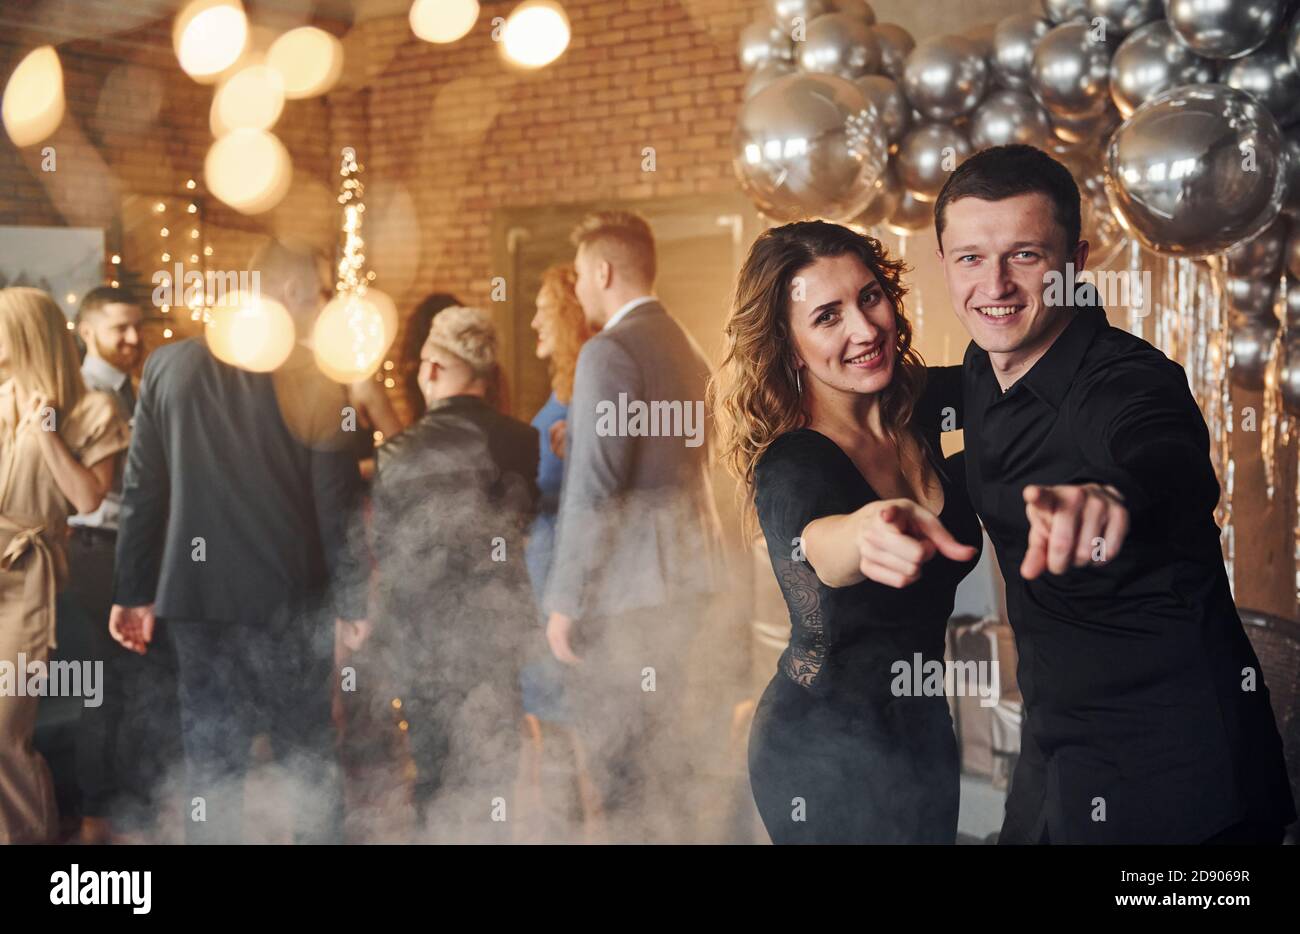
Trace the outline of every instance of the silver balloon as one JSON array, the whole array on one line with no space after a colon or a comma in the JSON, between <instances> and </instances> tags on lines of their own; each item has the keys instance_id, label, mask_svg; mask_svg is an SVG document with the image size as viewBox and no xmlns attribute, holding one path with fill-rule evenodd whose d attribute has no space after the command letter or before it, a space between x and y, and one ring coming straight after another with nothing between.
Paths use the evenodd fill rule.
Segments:
<instances>
[{"instance_id":1,"label":"silver balloon","mask_svg":"<svg viewBox=\"0 0 1300 934\"><path fill-rule=\"evenodd\" d=\"M1285 49L1280 43L1269 43L1256 51L1232 62L1224 71L1220 80L1225 84L1251 94L1274 115L1279 122L1288 123L1300 116L1300 75L1293 66Z\"/></svg>"},{"instance_id":2,"label":"silver balloon","mask_svg":"<svg viewBox=\"0 0 1300 934\"><path fill-rule=\"evenodd\" d=\"M1172 89L1143 105L1112 134L1106 153L1106 186L1116 212L1148 248L1166 254L1195 257L1217 253L1264 230L1277 216L1285 193L1286 177L1281 134L1273 117L1249 95L1216 83Z\"/></svg>"},{"instance_id":3,"label":"silver balloon","mask_svg":"<svg viewBox=\"0 0 1300 934\"><path fill-rule=\"evenodd\" d=\"M1286 325L1288 332L1300 339L1300 280L1288 279L1285 297L1285 305Z\"/></svg>"},{"instance_id":4,"label":"silver balloon","mask_svg":"<svg viewBox=\"0 0 1300 934\"><path fill-rule=\"evenodd\" d=\"M1287 190L1283 210L1292 217L1300 217L1300 126L1293 126L1284 132L1284 144L1287 160Z\"/></svg>"},{"instance_id":5,"label":"silver balloon","mask_svg":"<svg viewBox=\"0 0 1300 934\"><path fill-rule=\"evenodd\" d=\"M1271 358L1278 327L1277 319L1269 317L1249 317L1232 315L1229 324L1230 362L1230 377L1234 383L1246 389L1259 390L1263 388L1266 369Z\"/></svg>"},{"instance_id":6,"label":"silver balloon","mask_svg":"<svg viewBox=\"0 0 1300 934\"><path fill-rule=\"evenodd\" d=\"M1026 90L1029 86L1029 71L1032 61L1034 46L1052 27L1049 21L1031 12L1008 15L999 22L994 32L992 66L996 78L1008 88Z\"/></svg>"},{"instance_id":7,"label":"silver balloon","mask_svg":"<svg viewBox=\"0 0 1300 934\"><path fill-rule=\"evenodd\" d=\"M1263 279L1229 276L1224 282L1224 294L1231 309L1245 316L1256 317L1271 315L1278 289L1278 279L1274 277Z\"/></svg>"},{"instance_id":8,"label":"silver balloon","mask_svg":"<svg viewBox=\"0 0 1300 934\"><path fill-rule=\"evenodd\" d=\"M805 40L798 43L797 55L800 66L805 72L833 74L852 79L879 69L879 50L868 25L846 13L828 13L814 19L807 27Z\"/></svg>"},{"instance_id":9,"label":"silver balloon","mask_svg":"<svg viewBox=\"0 0 1300 934\"><path fill-rule=\"evenodd\" d=\"M847 79L825 74L795 74L776 79L742 104L733 134L733 165L741 187L762 213L785 222L812 216L846 222L860 214L874 196L872 185L886 166L888 155L879 116L860 89Z\"/></svg>"},{"instance_id":10,"label":"silver balloon","mask_svg":"<svg viewBox=\"0 0 1300 934\"><path fill-rule=\"evenodd\" d=\"M1086 118L1101 113L1109 103L1109 71L1111 58L1119 42L1109 37L1098 39L1091 26L1081 23L1067 23L1055 27L1039 40L1035 48L1030 70L1030 81L1035 95L1051 114L1067 118Z\"/></svg>"},{"instance_id":11,"label":"silver balloon","mask_svg":"<svg viewBox=\"0 0 1300 934\"><path fill-rule=\"evenodd\" d=\"M887 229L900 236L905 236L932 226L934 221L934 204L916 197L915 193L904 190L899 197L894 211L886 221Z\"/></svg>"},{"instance_id":12,"label":"silver balloon","mask_svg":"<svg viewBox=\"0 0 1300 934\"><path fill-rule=\"evenodd\" d=\"M911 111L901 90L895 81L882 75L866 75L856 79L854 83L861 89L879 113L887 141L891 144L900 141L911 125Z\"/></svg>"},{"instance_id":13,"label":"silver balloon","mask_svg":"<svg viewBox=\"0 0 1300 934\"><path fill-rule=\"evenodd\" d=\"M1257 279L1275 280L1279 272L1287 239L1287 223L1284 217L1280 217L1258 235L1235 245L1226 252L1227 269L1230 276Z\"/></svg>"},{"instance_id":14,"label":"silver balloon","mask_svg":"<svg viewBox=\"0 0 1300 934\"><path fill-rule=\"evenodd\" d=\"M947 123L931 123L911 129L901 142L895 157L899 181L918 198L929 201L935 200L952 171L972 153L972 147L965 134L959 128Z\"/></svg>"},{"instance_id":15,"label":"silver balloon","mask_svg":"<svg viewBox=\"0 0 1300 934\"><path fill-rule=\"evenodd\" d=\"M1219 59L1231 59L1247 54L1262 46L1280 22L1288 0L1165 0L1165 14L1172 29L1191 50L1203 56Z\"/></svg>"},{"instance_id":16,"label":"silver balloon","mask_svg":"<svg viewBox=\"0 0 1300 934\"><path fill-rule=\"evenodd\" d=\"M893 23L881 23L872 27L872 33L880 53L880 71L896 81L902 81L907 58L915 47L915 40L907 30Z\"/></svg>"},{"instance_id":17,"label":"silver balloon","mask_svg":"<svg viewBox=\"0 0 1300 934\"><path fill-rule=\"evenodd\" d=\"M772 19L786 32L790 34L798 19L806 27L812 20L832 9L828 0L767 0L767 7Z\"/></svg>"},{"instance_id":18,"label":"silver balloon","mask_svg":"<svg viewBox=\"0 0 1300 934\"><path fill-rule=\"evenodd\" d=\"M1292 415L1300 414L1300 335L1296 335L1288 324L1288 335L1283 346L1284 357L1279 376L1279 387L1285 409Z\"/></svg>"},{"instance_id":19,"label":"silver balloon","mask_svg":"<svg viewBox=\"0 0 1300 934\"><path fill-rule=\"evenodd\" d=\"M876 226L885 222L894 214L903 191L891 164L879 177L873 186L874 195L867 207L852 223L860 227L867 228Z\"/></svg>"},{"instance_id":20,"label":"silver balloon","mask_svg":"<svg viewBox=\"0 0 1300 934\"><path fill-rule=\"evenodd\" d=\"M747 26L741 31L739 39L739 55L742 66L747 70L752 70L774 61L791 62L794 56L794 43L792 37L769 19L762 19Z\"/></svg>"},{"instance_id":21,"label":"silver balloon","mask_svg":"<svg viewBox=\"0 0 1300 934\"><path fill-rule=\"evenodd\" d=\"M994 39L997 23L987 22L967 29L961 35L973 43L991 69L994 52Z\"/></svg>"},{"instance_id":22,"label":"silver balloon","mask_svg":"<svg viewBox=\"0 0 1300 934\"><path fill-rule=\"evenodd\" d=\"M1043 13L1052 24L1058 24L1086 17L1085 4L1086 0L1042 0Z\"/></svg>"},{"instance_id":23,"label":"silver balloon","mask_svg":"<svg viewBox=\"0 0 1300 934\"><path fill-rule=\"evenodd\" d=\"M1119 126L1122 118L1114 107L1109 107L1099 114L1082 118L1073 118L1050 114L1049 117L1053 131L1058 138L1068 143L1075 144L1090 141L1103 147L1113 131Z\"/></svg>"},{"instance_id":24,"label":"silver balloon","mask_svg":"<svg viewBox=\"0 0 1300 934\"><path fill-rule=\"evenodd\" d=\"M912 105L929 120L950 120L973 110L985 93L988 81L988 66L978 46L966 37L948 35L927 39L918 44L907 59L903 80L903 90Z\"/></svg>"},{"instance_id":25,"label":"silver balloon","mask_svg":"<svg viewBox=\"0 0 1300 934\"><path fill-rule=\"evenodd\" d=\"M1108 35L1114 33L1116 37L1123 37L1140 27L1163 17L1162 0L1085 0L1085 16L1093 23L1100 19L1104 24Z\"/></svg>"},{"instance_id":26,"label":"silver balloon","mask_svg":"<svg viewBox=\"0 0 1300 934\"><path fill-rule=\"evenodd\" d=\"M1300 282L1300 225L1294 225L1284 247L1284 262L1288 276L1296 282Z\"/></svg>"},{"instance_id":27,"label":"silver balloon","mask_svg":"<svg viewBox=\"0 0 1300 934\"><path fill-rule=\"evenodd\" d=\"M831 0L831 7L836 11L852 15L859 20L867 25L873 25L876 21L876 14L868 0Z\"/></svg>"},{"instance_id":28,"label":"silver balloon","mask_svg":"<svg viewBox=\"0 0 1300 934\"><path fill-rule=\"evenodd\" d=\"M1286 34L1286 46L1293 68L1300 72L1300 13L1297 13L1292 19Z\"/></svg>"},{"instance_id":29,"label":"silver balloon","mask_svg":"<svg viewBox=\"0 0 1300 934\"><path fill-rule=\"evenodd\" d=\"M760 90L778 78L795 73L796 67L792 62L778 61L769 61L753 70L742 91L743 98L747 99L753 96Z\"/></svg>"},{"instance_id":30,"label":"silver balloon","mask_svg":"<svg viewBox=\"0 0 1300 934\"><path fill-rule=\"evenodd\" d=\"M1048 148L1052 157L1063 164L1071 172L1083 195L1098 191L1105 193L1105 184L1101 158L1093 147L1085 145L1066 145L1062 143L1054 143Z\"/></svg>"},{"instance_id":31,"label":"silver balloon","mask_svg":"<svg viewBox=\"0 0 1300 934\"><path fill-rule=\"evenodd\" d=\"M1047 114L1033 97L1021 91L1004 89L992 92L978 107L972 117L968 129L971 145L975 151L995 146L1022 143L1044 148L1052 131Z\"/></svg>"},{"instance_id":32,"label":"silver balloon","mask_svg":"<svg viewBox=\"0 0 1300 934\"><path fill-rule=\"evenodd\" d=\"M1115 105L1124 117L1131 115L1139 106L1158 94L1175 87L1191 84L1209 83L1215 81L1216 67L1212 61L1195 54L1174 35L1167 22L1161 20L1141 27L1125 38L1115 53L1110 66L1110 92Z\"/></svg>"},{"instance_id":33,"label":"silver balloon","mask_svg":"<svg viewBox=\"0 0 1300 934\"><path fill-rule=\"evenodd\" d=\"M1125 229L1113 210L1104 190L1104 177L1099 173L1080 187L1085 190L1081 202L1081 236L1089 242L1089 265L1098 268L1110 265L1129 242ZM1103 190L1087 193L1089 184L1100 186Z\"/></svg>"}]
</instances>

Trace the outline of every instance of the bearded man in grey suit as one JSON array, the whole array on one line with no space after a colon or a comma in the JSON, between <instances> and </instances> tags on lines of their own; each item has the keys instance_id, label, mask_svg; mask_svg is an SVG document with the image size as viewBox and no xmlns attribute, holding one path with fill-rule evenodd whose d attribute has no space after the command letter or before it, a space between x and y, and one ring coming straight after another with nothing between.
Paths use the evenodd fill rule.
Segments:
<instances>
[{"instance_id":1,"label":"bearded man in grey suit","mask_svg":"<svg viewBox=\"0 0 1300 934\"><path fill-rule=\"evenodd\" d=\"M577 296L595 333L579 355L566 433L568 457L559 513L556 551L544 602L548 615L547 638L555 658L574 667L570 687L578 733L584 743L611 837L619 842L661 842L680 837L691 815L682 812L693 755L684 729L687 700L686 671L693 636L708 623L711 595L721 592L725 578L719 522L710 487L705 401L709 367L698 346L653 295L656 265L654 237L645 219L628 212L604 212L587 217L574 232Z\"/></svg>"}]
</instances>

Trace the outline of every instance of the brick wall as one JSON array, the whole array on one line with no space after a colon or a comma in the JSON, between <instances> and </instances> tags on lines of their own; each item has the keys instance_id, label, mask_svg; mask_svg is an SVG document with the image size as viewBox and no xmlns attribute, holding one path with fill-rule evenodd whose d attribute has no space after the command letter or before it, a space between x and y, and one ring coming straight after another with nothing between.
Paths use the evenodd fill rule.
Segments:
<instances>
[{"instance_id":1,"label":"brick wall","mask_svg":"<svg viewBox=\"0 0 1300 934\"><path fill-rule=\"evenodd\" d=\"M471 34L446 47L416 40L404 14L347 24L317 21L343 38L347 68L338 89L320 100L290 101L274 130L292 154L294 189L276 211L249 218L202 198L204 241L212 245L215 268L239 268L269 231L308 237L327 249L337 244L337 155L341 146L354 145L365 168L367 257L382 287L406 310L430 291L451 291L467 302L487 302L492 271L491 217L497 207L587 201L602 198L637 199L734 189L728 141L743 79L735 58L736 36L757 8L757 0L568 0L573 37L568 51L550 67L531 73L511 69L499 56L491 18L506 15L513 4L487 1ZM26 1L5 11L6 25L19 25L0 36L0 74L7 75L29 49L40 42L57 41L64 70L69 114L49 141L57 153L57 172L40 172L40 146L20 151L0 143L0 224L103 226L109 232L107 250L122 252L123 278L143 288L162 265L156 219L140 215L140 203L162 195L184 196L186 178L202 179L211 91L180 72L171 49L169 16L147 20L147 1L122 32L69 39L73 20ZM95 0L81 9L89 20L98 3L105 25L123 22L112 4ZM655 172L641 170L646 146L655 148Z\"/></svg>"},{"instance_id":2,"label":"brick wall","mask_svg":"<svg viewBox=\"0 0 1300 934\"><path fill-rule=\"evenodd\" d=\"M508 6L487 6L472 32L453 46L437 47L411 39L405 18L382 19L360 25L369 59L384 66L365 87L368 136L358 146L367 167L369 239L381 286L410 301L435 290L452 292L466 302L487 302L492 274L490 233L492 213L498 207L589 201L603 198L638 199L735 189L728 142L743 80L735 58L736 36L753 14L755 0L707 0L687 4L666 0L574 0L565 4L574 31L570 47L559 61L536 73L516 73L500 62L490 20ZM655 172L642 171L643 149L655 149Z\"/></svg>"}]
</instances>

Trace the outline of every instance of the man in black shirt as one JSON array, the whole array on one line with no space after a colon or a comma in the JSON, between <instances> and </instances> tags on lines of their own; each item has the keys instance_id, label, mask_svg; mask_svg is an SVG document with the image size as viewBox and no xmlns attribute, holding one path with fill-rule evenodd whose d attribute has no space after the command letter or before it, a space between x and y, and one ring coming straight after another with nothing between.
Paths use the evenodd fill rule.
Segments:
<instances>
[{"instance_id":1,"label":"man in black shirt","mask_svg":"<svg viewBox=\"0 0 1300 934\"><path fill-rule=\"evenodd\" d=\"M995 547L1006 582L1008 612L1019 650L1018 682L1026 705L1022 744L1000 840L1007 843L1137 843L1278 842L1295 811L1267 689L1232 600L1213 514L1219 495L1206 428L1181 368L1143 340L1108 324L1094 287L1072 285L1088 259L1088 243L1080 239L1079 193L1067 169L1032 146L1006 146L980 152L954 170L935 204L939 254L955 312L974 340L965 354L964 420L969 492Z\"/></svg>"}]
</instances>

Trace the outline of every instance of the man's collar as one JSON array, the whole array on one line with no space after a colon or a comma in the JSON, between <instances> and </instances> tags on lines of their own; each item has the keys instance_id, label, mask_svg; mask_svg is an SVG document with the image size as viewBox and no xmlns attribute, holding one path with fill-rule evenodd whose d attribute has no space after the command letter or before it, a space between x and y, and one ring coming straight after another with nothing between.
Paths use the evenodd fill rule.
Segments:
<instances>
[{"instance_id":1,"label":"man's collar","mask_svg":"<svg viewBox=\"0 0 1300 934\"><path fill-rule=\"evenodd\" d=\"M1088 349L1099 331L1107 325L1105 310L1099 305L1081 305L1074 310L1073 317L1041 357L1007 391L1022 384L1030 391L1055 409L1060 407ZM967 351L967 363L979 362L988 367L991 376L996 379L987 353L972 342Z\"/></svg>"},{"instance_id":2,"label":"man's collar","mask_svg":"<svg viewBox=\"0 0 1300 934\"><path fill-rule=\"evenodd\" d=\"M442 399L435 400L426 407L426 414L452 409L472 408L488 406L486 400L481 396L465 394L446 397Z\"/></svg>"},{"instance_id":3,"label":"man's collar","mask_svg":"<svg viewBox=\"0 0 1300 934\"><path fill-rule=\"evenodd\" d=\"M634 309L648 303L657 302L658 300L654 295L644 295L633 299L622 306L608 319L601 330L609 330L616 325Z\"/></svg>"},{"instance_id":4,"label":"man's collar","mask_svg":"<svg viewBox=\"0 0 1300 934\"><path fill-rule=\"evenodd\" d=\"M87 354L82 364L82 372L95 378L100 382L108 385L115 390L120 389L124 382L129 379L129 374L122 372L97 355Z\"/></svg>"}]
</instances>

